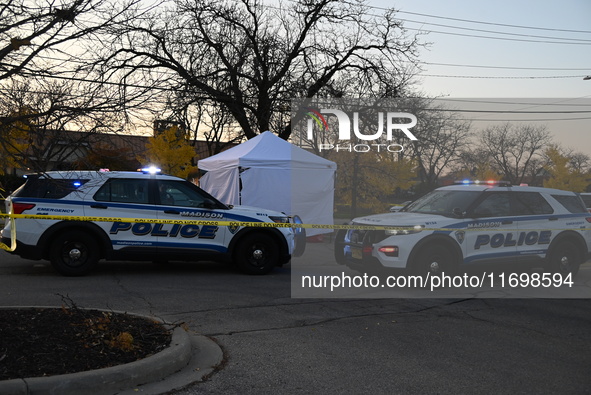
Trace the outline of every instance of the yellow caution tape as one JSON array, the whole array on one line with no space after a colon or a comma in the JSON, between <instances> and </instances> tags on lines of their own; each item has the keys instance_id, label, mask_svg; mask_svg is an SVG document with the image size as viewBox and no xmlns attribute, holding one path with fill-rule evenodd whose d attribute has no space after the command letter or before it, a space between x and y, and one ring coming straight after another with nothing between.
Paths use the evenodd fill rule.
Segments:
<instances>
[{"instance_id":1,"label":"yellow caution tape","mask_svg":"<svg viewBox=\"0 0 591 395\"><path fill-rule=\"evenodd\" d=\"M15 223L14 218L10 216L9 222L10 221L11 234L10 236L11 240L11 244L12 245L8 246L5 244L0 242L0 249L10 252L12 252L16 250L16 243L17 245L16 236L16 227ZM8 215L0 215L0 217L4 217Z\"/></svg>"},{"instance_id":2,"label":"yellow caution tape","mask_svg":"<svg viewBox=\"0 0 591 395\"><path fill-rule=\"evenodd\" d=\"M11 246L0 243L0 249L12 252L16 249L16 228L15 219L51 220L58 221L110 222L148 223L169 224L185 224L238 227L279 228L327 229L338 230L414 230L410 227L376 225L360 225L356 224L348 225L282 223L266 222L225 221L219 220L172 219L152 219L120 217L101 217L79 216L49 215L9 214L0 214L0 218L9 218L11 230ZM421 228L420 231L480 231L493 229L500 232L507 231L515 231L516 229L504 229L500 227L490 226L481 226L483 227L461 228ZM541 229L518 229L520 231L538 231ZM566 228L564 229L548 229L551 230L573 230L573 228ZM584 225L578 230L588 230ZM486 221L487 224L495 221Z\"/></svg>"},{"instance_id":3,"label":"yellow caution tape","mask_svg":"<svg viewBox=\"0 0 591 395\"><path fill-rule=\"evenodd\" d=\"M242 227L286 228L325 229L350 229L369 230L400 229L409 229L400 227L390 226L342 225L320 224L274 223L276 222L253 222L239 221L217 220L176 219L153 219L139 218L117 217L76 216L52 215L6 214L0 214L0 218L8 216L11 220L18 219L50 220L61 221L107 222L153 223L166 224L185 224Z\"/></svg>"},{"instance_id":4,"label":"yellow caution tape","mask_svg":"<svg viewBox=\"0 0 591 395\"><path fill-rule=\"evenodd\" d=\"M76 216L54 215L6 214L0 214L0 218L6 217L10 218L12 226L14 223L14 219L24 219L66 221L103 222L157 223L162 224L186 224L218 226L243 227L282 228L353 230L413 230L413 228L408 226L366 225L353 224L349 225L344 224L340 225L332 224L305 224L291 223L257 222L217 220L175 219L156 219L116 217ZM420 228L420 231L478 231L494 229L500 231L513 231L517 229L503 228L499 226L485 226L496 222L492 220L485 220L482 226L478 226L466 228L436 228L426 227ZM518 229L520 231L538 231L541 229ZM547 230L573 230L573 228L558 229L555 228ZM579 230L585 230L586 226L582 226Z\"/></svg>"}]
</instances>

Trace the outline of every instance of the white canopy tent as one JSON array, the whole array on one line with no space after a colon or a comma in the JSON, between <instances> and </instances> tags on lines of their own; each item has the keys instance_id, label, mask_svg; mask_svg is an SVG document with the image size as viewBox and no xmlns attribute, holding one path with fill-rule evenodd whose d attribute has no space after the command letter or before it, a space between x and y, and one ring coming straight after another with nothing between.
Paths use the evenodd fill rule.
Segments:
<instances>
[{"instance_id":1,"label":"white canopy tent","mask_svg":"<svg viewBox=\"0 0 591 395\"><path fill-rule=\"evenodd\" d=\"M275 210L291 215L299 215L304 223L325 224L333 224L334 186L336 164L296 146L267 131L252 139L214 156L198 161L199 170L208 171L200 180L199 186L226 204L260 207ZM306 229L308 236L330 232L332 230Z\"/></svg>"}]
</instances>

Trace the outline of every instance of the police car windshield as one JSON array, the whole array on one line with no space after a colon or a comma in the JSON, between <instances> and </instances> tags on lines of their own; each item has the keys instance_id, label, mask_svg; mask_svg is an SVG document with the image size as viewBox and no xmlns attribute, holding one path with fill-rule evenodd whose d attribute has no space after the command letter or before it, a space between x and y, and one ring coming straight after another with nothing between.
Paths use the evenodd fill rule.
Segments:
<instances>
[{"instance_id":1,"label":"police car windshield","mask_svg":"<svg viewBox=\"0 0 591 395\"><path fill-rule=\"evenodd\" d=\"M454 208L456 212L465 212L469 206L483 192L479 191L445 190L436 190L420 198L407 206L404 211L408 212L430 214L434 214L446 216L455 217Z\"/></svg>"}]
</instances>

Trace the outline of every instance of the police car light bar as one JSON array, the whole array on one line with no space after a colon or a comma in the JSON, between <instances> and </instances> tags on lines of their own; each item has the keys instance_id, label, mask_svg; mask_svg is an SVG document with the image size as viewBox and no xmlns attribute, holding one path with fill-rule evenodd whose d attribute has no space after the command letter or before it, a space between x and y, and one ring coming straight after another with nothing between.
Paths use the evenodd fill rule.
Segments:
<instances>
[{"instance_id":1,"label":"police car light bar","mask_svg":"<svg viewBox=\"0 0 591 395\"><path fill-rule=\"evenodd\" d=\"M148 166L150 167L140 169L143 173L154 174L160 173L161 171L161 169L154 166Z\"/></svg>"},{"instance_id":2,"label":"police car light bar","mask_svg":"<svg viewBox=\"0 0 591 395\"><path fill-rule=\"evenodd\" d=\"M511 183L509 181L487 180L488 181L473 180L465 179L463 180L454 182L455 185L479 185L500 186L511 186Z\"/></svg>"}]
</instances>

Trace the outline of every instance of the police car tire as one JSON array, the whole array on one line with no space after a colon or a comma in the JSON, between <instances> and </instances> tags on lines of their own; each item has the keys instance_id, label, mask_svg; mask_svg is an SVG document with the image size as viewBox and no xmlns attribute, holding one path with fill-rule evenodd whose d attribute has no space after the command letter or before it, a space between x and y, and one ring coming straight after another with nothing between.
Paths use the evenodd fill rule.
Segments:
<instances>
[{"instance_id":1,"label":"police car tire","mask_svg":"<svg viewBox=\"0 0 591 395\"><path fill-rule=\"evenodd\" d=\"M279 250L276 241L269 235L262 233L249 233L251 234L245 235L243 239L239 241L234 257L237 267L244 273L252 275L261 275L269 273L277 264L279 260Z\"/></svg>"},{"instance_id":2,"label":"police car tire","mask_svg":"<svg viewBox=\"0 0 591 395\"><path fill-rule=\"evenodd\" d=\"M429 244L421 246L421 250L413 260L411 266L411 270L413 274L422 276L426 275L437 276L443 272L447 275L454 275L458 269L457 261L455 263L454 254L450 248L442 244ZM434 262L437 264L438 268L433 267Z\"/></svg>"},{"instance_id":3,"label":"police car tire","mask_svg":"<svg viewBox=\"0 0 591 395\"><path fill-rule=\"evenodd\" d=\"M54 239L51 246L50 253L50 260L53 267L61 274L67 276L81 276L90 272L96 265L99 259L99 247L97 242L89 234L84 232L71 230L65 232Z\"/></svg>"},{"instance_id":4,"label":"police car tire","mask_svg":"<svg viewBox=\"0 0 591 395\"><path fill-rule=\"evenodd\" d=\"M576 245L569 241L562 241L555 246L550 251L547 269L554 273L559 273L563 275L567 275L571 272L573 276L578 273L581 261L579 255Z\"/></svg>"}]
</instances>

